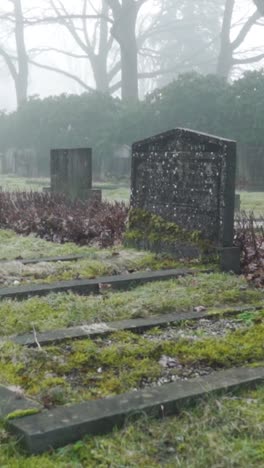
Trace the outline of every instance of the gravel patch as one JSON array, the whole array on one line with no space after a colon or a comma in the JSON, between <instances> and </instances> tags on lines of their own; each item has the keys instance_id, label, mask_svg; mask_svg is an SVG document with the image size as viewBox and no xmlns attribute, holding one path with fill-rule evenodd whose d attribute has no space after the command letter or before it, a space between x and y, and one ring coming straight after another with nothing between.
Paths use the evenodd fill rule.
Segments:
<instances>
[{"instance_id":1,"label":"gravel patch","mask_svg":"<svg viewBox=\"0 0 264 468\"><path fill-rule=\"evenodd\" d=\"M182 339L186 339L192 341L197 341L206 337L224 337L227 333L235 331L239 329L246 328L248 326L244 321L228 319L202 319L188 324L183 327L176 326L174 327L172 326L168 328L162 330L158 333L153 334L150 332L143 335L143 337L151 341L176 340Z\"/></svg>"},{"instance_id":2,"label":"gravel patch","mask_svg":"<svg viewBox=\"0 0 264 468\"><path fill-rule=\"evenodd\" d=\"M203 365L190 365L188 366L180 364L176 359L171 358L167 356L163 356L160 360L161 367L164 368L159 378L155 380L147 379L147 378L142 380L140 388L160 386L178 381L185 381L193 379L199 377L206 376L210 374L216 370L211 367ZM172 366L173 360L175 363L173 367Z\"/></svg>"}]
</instances>

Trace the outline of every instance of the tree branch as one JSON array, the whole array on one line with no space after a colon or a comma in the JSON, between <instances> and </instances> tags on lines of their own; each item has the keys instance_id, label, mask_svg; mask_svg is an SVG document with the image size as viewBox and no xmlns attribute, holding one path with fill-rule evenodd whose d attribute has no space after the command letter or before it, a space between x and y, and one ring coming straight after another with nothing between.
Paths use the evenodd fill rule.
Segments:
<instances>
[{"instance_id":1,"label":"tree branch","mask_svg":"<svg viewBox=\"0 0 264 468\"><path fill-rule=\"evenodd\" d=\"M66 15L59 15L59 17L55 16L46 17L37 19L25 19L24 22L25 25L30 25L32 26L42 24L56 24L70 19L74 20L91 19L97 20L99 19L103 19L108 22L112 24L113 24L114 21L110 18L103 15L86 15L84 16L80 14L70 14Z\"/></svg>"},{"instance_id":2,"label":"tree branch","mask_svg":"<svg viewBox=\"0 0 264 468\"><path fill-rule=\"evenodd\" d=\"M264 0L253 0L259 12L263 17L264 15Z\"/></svg>"},{"instance_id":3,"label":"tree branch","mask_svg":"<svg viewBox=\"0 0 264 468\"><path fill-rule=\"evenodd\" d=\"M78 77L64 70L60 69L56 67L38 63L31 59L29 59L29 63L39 68L54 72L65 76L75 81L79 84L86 90L92 92L96 90L88 85Z\"/></svg>"},{"instance_id":4,"label":"tree branch","mask_svg":"<svg viewBox=\"0 0 264 468\"><path fill-rule=\"evenodd\" d=\"M258 62L264 59L264 53L263 53L256 56L251 57L243 59L235 59L234 57L233 62L235 64L248 64Z\"/></svg>"},{"instance_id":5,"label":"tree branch","mask_svg":"<svg viewBox=\"0 0 264 468\"><path fill-rule=\"evenodd\" d=\"M50 52L54 52L71 57L78 59L86 59L87 61L87 54L83 55L60 49L52 47L49 47L45 48L38 48L30 49L30 53L36 54L34 53L37 53L38 54Z\"/></svg>"},{"instance_id":6,"label":"tree branch","mask_svg":"<svg viewBox=\"0 0 264 468\"><path fill-rule=\"evenodd\" d=\"M110 83L114 78L119 71L120 73L121 67L121 61L118 61L109 72L108 74L109 80Z\"/></svg>"},{"instance_id":7,"label":"tree branch","mask_svg":"<svg viewBox=\"0 0 264 468\"><path fill-rule=\"evenodd\" d=\"M6 63L11 74L11 75L16 82L18 75L18 74L14 64L13 63L12 58L4 49L0 47L0 56L2 56Z\"/></svg>"},{"instance_id":8,"label":"tree branch","mask_svg":"<svg viewBox=\"0 0 264 468\"><path fill-rule=\"evenodd\" d=\"M122 9L121 5L118 0L106 0L107 5L108 4L112 11L114 16L116 17L121 13L121 9Z\"/></svg>"},{"instance_id":9,"label":"tree branch","mask_svg":"<svg viewBox=\"0 0 264 468\"><path fill-rule=\"evenodd\" d=\"M257 20L261 18L261 15L257 9L254 14L250 17L243 27L235 40L231 43L232 49L233 50L237 49L243 42L253 26L255 25Z\"/></svg>"}]
</instances>

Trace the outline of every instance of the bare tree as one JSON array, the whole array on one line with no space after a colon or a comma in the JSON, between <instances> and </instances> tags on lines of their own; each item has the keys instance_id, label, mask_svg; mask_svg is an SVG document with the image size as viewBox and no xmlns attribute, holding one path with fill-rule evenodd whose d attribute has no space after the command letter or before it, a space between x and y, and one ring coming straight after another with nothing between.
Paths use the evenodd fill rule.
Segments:
<instances>
[{"instance_id":1,"label":"bare tree","mask_svg":"<svg viewBox=\"0 0 264 468\"><path fill-rule=\"evenodd\" d=\"M54 52L77 61L81 60L90 64L97 90L109 94L120 91L123 99L134 101L138 99L139 80L151 79L167 75L171 77L185 66L190 67L195 65L191 54L189 60L183 61L179 51L192 49L192 41L183 45L187 33L175 34L173 29L188 27L188 41L190 28L188 12L183 23L180 15L175 14L173 18L168 12L164 17L164 13L168 7L168 0L156 0L156 9L153 15L140 15L140 9L148 0L86 0L80 0L78 9L78 2L74 3L72 10L66 9L64 0L46 0L46 8L37 9L37 14L23 10L23 0L6 0L10 5L10 11L0 14L0 21L7 26L13 38L12 43L16 46L8 48L5 39L0 40L0 55L6 64L14 82L15 86L18 106L27 99L29 67L31 65L64 75L78 83L83 90L94 91L93 86L77 71L53 62L48 54L46 63L40 63L39 54ZM250 56L241 53L241 47L250 32L264 14L264 0L252 0L258 9L242 22L239 31L234 39L232 35L236 0L223 0L224 4L220 51L217 67L218 74L227 78L235 65L257 62L264 58L264 54L254 51ZM72 40L72 47L63 48L47 45L27 50L25 40L25 28L29 26L38 28L42 26L52 25L64 27ZM174 38L172 49L166 49L163 61L164 31L166 31L166 40L170 41ZM173 0L170 7L177 12L181 4L186 5L184 0L178 1L176 6ZM171 60L168 53L178 56L179 60ZM202 30L206 31L204 19ZM199 6L196 0L195 9Z\"/></svg>"},{"instance_id":2,"label":"bare tree","mask_svg":"<svg viewBox=\"0 0 264 468\"><path fill-rule=\"evenodd\" d=\"M136 25L139 12L141 7L147 0L103 0L101 10L96 10L93 2L87 0L83 0L82 5L82 12L79 14L75 14L66 9L62 0L50 0L50 4L55 15L42 18L41 22L46 23L58 23L67 28L76 43L82 51L83 55L75 55L76 58L83 58L87 57L91 64L96 84L97 90L112 93L120 89L123 100L138 100L138 49L136 31ZM87 19L96 19L93 37L92 40L88 33L87 23ZM115 42L119 47L120 60L117 53L114 55L114 59L111 67L109 68L109 58ZM69 73L54 67L47 66L46 68L69 76ZM93 15L87 14L88 4L94 8L95 14ZM75 56L72 53L63 51L57 49L57 52ZM45 68L45 65L30 61L35 65ZM117 78L121 71L121 80L117 82ZM82 24L76 23L75 20L81 20ZM39 24L40 20L36 19L35 24ZM81 79L77 78L79 83Z\"/></svg>"},{"instance_id":3,"label":"bare tree","mask_svg":"<svg viewBox=\"0 0 264 468\"><path fill-rule=\"evenodd\" d=\"M4 20L10 24L14 34L16 52L14 54L6 49L3 44L0 43L0 54L7 66L15 85L17 104L19 106L25 101L27 100L28 88L28 76L29 72L28 61L28 56L25 42L24 27L24 18L21 0L9 0L12 5L12 11L9 13L5 13L1 14L0 19Z\"/></svg>"},{"instance_id":4,"label":"bare tree","mask_svg":"<svg viewBox=\"0 0 264 468\"><path fill-rule=\"evenodd\" d=\"M225 8L223 18L221 37L221 44L217 67L217 73L227 79L228 79L234 65L239 65L257 62L264 58L264 54L254 54L250 57L240 56L236 55L239 49L246 39L251 30L257 23L263 14L258 9L249 17L243 22L242 26L234 40L231 40L231 35L233 18L236 0L226 0ZM256 0L255 3L260 3L260 0Z\"/></svg>"},{"instance_id":5,"label":"bare tree","mask_svg":"<svg viewBox=\"0 0 264 468\"><path fill-rule=\"evenodd\" d=\"M50 4L56 16L44 18L45 22L57 22L67 29L76 46L81 49L81 53L77 53L67 50L63 50L54 48L42 49L43 52L52 51L77 59L86 59L90 62L97 90L105 93L112 92L110 84L120 69L120 65L114 61L109 68L109 59L113 45L113 39L110 33L110 27L111 21L109 17L109 5L103 0L102 5L93 15L88 14L88 7L92 3L88 0L83 0L80 14L74 14L65 7L64 3L60 0L50 0ZM67 71L56 69L57 72L69 76ZM87 22L87 19L94 19L93 24Z\"/></svg>"},{"instance_id":6,"label":"bare tree","mask_svg":"<svg viewBox=\"0 0 264 468\"><path fill-rule=\"evenodd\" d=\"M122 83L121 87L122 91L122 98L125 100L138 100L138 50L136 32L136 25L139 12L141 7L148 0L106 0L106 1L111 9L114 21L111 31L112 34L118 43L120 47L121 63Z\"/></svg>"},{"instance_id":7,"label":"bare tree","mask_svg":"<svg viewBox=\"0 0 264 468\"><path fill-rule=\"evenodd\" d=\"M17 102L18 107L28 98L29 64L53 72L59 73L75 81L84 89L88 91L93 91L94 89L76 74L52 64L53 63L43 64L33 57L39 56L40 52L49 52L53 51L76 58L89 58L95 78L97 89L104 92L108 91L109 82L114 78L114 70L111 70L109 81L106 74L107 62L107 54L113 40L110 36L108 22L108 17L103 15L106 13L106 7L104 6L101 13L91 14L86 14L87 1L84 1L83 11L79 14L70 14L63 8L59 15L51 15L50 11L43 9L42 14L34 15L34 9L26 12L22 5L22 0L8 0L11 5L10 11L6 8L0 11L0 21L3 29L7 30L3 40L0 39L0 55L7 66L15 86ZM25 40L25 28L30 26L40 27L41 25L56 24L59 23L67 26L78 44L83 46L83 56L51 47L39 49L35 47L27 51ZM96 22L94 31L100 30L98 53L95 52L96 44L89 41L86 22L88 19ZM77 20L83 24L84 42L81 42L81 37L78 36L79 26L74 29L74 20ZM7 42L13 45L8 47ZM6 39L6 34L8 37L8 42ZM93 35L95 40L96 34Z\"/></svg>"},{"instance_id":8,"label":"bare tree","mask_svg":"<svg viewBox=\"0 0 264 468\"><path fill-rule=\"evenodd\" d=\"M253 0L258 10L261 15L264 15L264 0Z\"/></svg>"}]
</instances>

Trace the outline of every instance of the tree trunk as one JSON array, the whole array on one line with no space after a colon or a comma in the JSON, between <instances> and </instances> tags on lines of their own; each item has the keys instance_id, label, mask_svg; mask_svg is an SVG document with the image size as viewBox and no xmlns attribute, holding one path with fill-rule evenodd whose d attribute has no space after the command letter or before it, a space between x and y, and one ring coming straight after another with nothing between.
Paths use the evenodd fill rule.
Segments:
<instances>
[{"instance_id":1,"label":"tree trunk","mask_svg":"<svg viewBox=\"0 0 264 468\"><path fill-rule=\"evenodd\" d=\"M100 21L100 25L99 48L98 53L93 55L91 62L97 90L103 93L109 93L108 63L108 58L109 52L108 48L109 30L109 26L107 22L102 18ZM109 7L107 3L103 0L102 5L102 9L101 13L103 17L108 17L109 11Z\"/></svg>"},{"instance_id":2,"label":"tree trunk","mask_svg":"<svg viewBox=\"0 0 264 468\"><path fill-rule=\"evenodd\" d=\"M104 56L97 55L90 59L92 66L93 73L96 85L96 90L100 92L109 94L109 83L107 69L107 60L104 60Z\"/></svg>"},{"instance_id":3,"label":"tree trunk","mask_svg":"<svg viewBox=\"0 0 264 468\"><path fill-rule=\"evenodd\" d=\"M137 44L135 35L135 31L131 27L131 31L126 30L123 34L123 38L120 44L121 56L122 80L122 99L129 101L138 101L138 57Z\"/></svg>"},{"instance_id":4,"label":"tree trunk","mask_svg":"<svg viewBox=\"0 0 264 468\"><path fill-rule=\"evenodd\" d=\"M233 50L230 38L231 29L232 25L232 18L235 4L235 0L226 0L225 10L224 13L222 29L221 34L221 40L220 49L217 66L217 74L228 80L233 64Z\"/></svg>"},{"instance_id":5,"label":"tree trunk","mask_svg":"<svg viewBox=\"0 0 264 468\"><path fill-rule=\"evenodd\" d=\"M134 0L123 0L122 4L118 12L118 14L113 11L115 21L112 29L112 33L114 37L120 45L122 78L122 99L128 101L138 101L138 54L136 34L136 24L139 7Z\"/></svg>"},{"instance_id":6,"label":"tree trunk","mask_svg":"<svg viewBox=\"0 0 264 468\"><path fill-rule=\"evenodd\" d=\"M264 0L253 0L259 12L263 17L264 15Z\"/></svg>"},{"instance_id":7,"label":"tree trunk","mask_svg":"<svg viewBox=\"0 0 264 468\"><path fill-rule=\"evenodd\" d=\"M23 14L21 0L14 0L15 31L16 46L17 50L18 66L18 71L17 76L15 82L17 101L18 107L27 100L28 90L28 58L26 50L24 33Z\"/></svg>"},{"instance_id":8,"label":"tree trunk","mask_svg":"<svg viewBox=\"0 0 264 468\"><path fill-rule=\"evenodd\" d=\"M232 70L233 64L233 52L231 48L230 47L226 47L221 49L218 59L217 68L217 74L222 77L228 80Z\"/></svg>"}]
</instances>

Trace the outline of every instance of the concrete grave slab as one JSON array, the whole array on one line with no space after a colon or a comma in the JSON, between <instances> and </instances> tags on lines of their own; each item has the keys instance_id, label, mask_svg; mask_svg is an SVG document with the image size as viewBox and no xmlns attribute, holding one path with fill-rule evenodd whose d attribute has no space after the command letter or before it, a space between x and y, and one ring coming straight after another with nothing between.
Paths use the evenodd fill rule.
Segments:
<instances>
[{"instance_id":1,"label":"concrete grave slab","mask_svg":"<svg viewBox=\"0 0 264 468\"><path fill-rule=\"evenodd\" d=\"M165 327L171 324L177 324L183 321L196 321L202 319L225 317L238 315L244 312L255 311L263 308L249 307L239 307L223 311L219 310L219 313L211 313L206 311L202 312L186 312L165 314L161 316L154 316L146 319L140 318L109 322L102 322L67 328L48 331L47 332L37 333L37 339L39 344L43 346L62 342L69 339L94 338L101 335L105 335L119 331L129 331L137 333L141 333L155 327ZM20 345L29 346L37 346L36 340L33 333L11 336L2 339L3 341L8 340Z\"/></svg>"},{"instance_id":2,"label":"concrete grave slab","mask_svg":"<svg viewBox=\"0 0 264 468\"><path fill-rule=\"evenodd\" d=\"M41 409L41 407L38 403L28 399L24 397L18 389L11 389L0 385L0 419L4 418L10 414L17 411L35 410Z\"/></svg>"},{"instance_id":3,"label":"concrete grave slab","mask_svg":"<svg viewBox=\"0 0 264 468\"><path fill-rule=\"evenodd\" d=\"M32 454L37 454L48 450L57 448L76 441L87 435L99 435L109 433L115 428L121 428L125 423L128 417L138 418L142 413L152 417L162 417L176 414L189 404L193 404L209 395L232 390L239 387L256 385L264 380L264 367L259 368L236 368L213 373L209 376L185 382L180 381L176 383L124 394L115 397L83 403L67 407L60 407L18 420L14 420L9 423L9 429L19 437L24 447Z\"/></svg>"},{"instance_id":4,"label":"concrete grave slab","mask_svg":"<svg viewBox=\"0 0 264 468\"><path fill-rule=\"evenodd\" d=\"M0 261L0 263L6 263L17 262L17 261L23 264L24 265L36 264L41 263L49 263L77 261L82 259L89 258L88 256L84 255L70 255L66 256L59 256L49 257L29 258L19 258L8 260L4 259Z\"/></svg>"},{"instance_id":5,"label":"concrete grave slab","mask_svg":"<svg viewBox=\"0 0 264 468\"><path fill-rule=\"evenodd\" d=\"M81 295L98 294L102 288L110 286L113 289L124 289L141 284L156 281L162 281L176 278L194 273L193 271L185 269L171 269L162 271L134 273L122 275L98 277L99 278L88 280L80 280L56 282L52 284L34 285L24 285L16 287L6 288L0 288L0 299L13 298L13 299L22 300L34 296L41 296L53 293L65 292L70 291Z\"/></svg>"}]
</instances>

